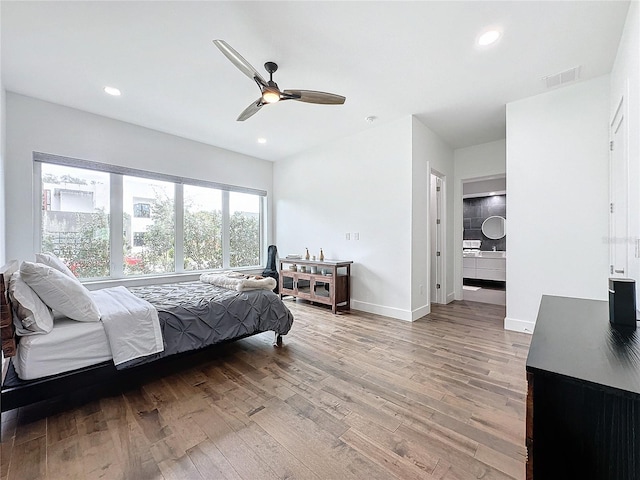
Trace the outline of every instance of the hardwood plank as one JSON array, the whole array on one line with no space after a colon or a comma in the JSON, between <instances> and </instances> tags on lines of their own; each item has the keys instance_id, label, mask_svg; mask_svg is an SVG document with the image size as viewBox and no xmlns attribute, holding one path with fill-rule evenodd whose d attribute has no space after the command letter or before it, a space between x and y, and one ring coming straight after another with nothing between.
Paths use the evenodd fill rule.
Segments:
<instances>
[{"instance_id":1,"label":"hardwood plank","mask_svg":"<svg viewBox=\"0 0 640 480\"><path fill-rule=\"evenodd\" d=\"M36 480L46 478L46 436L39 436L14 445L11 463L7 477L10 480Z\"/></svg>"},{"instance_id":2,"label":"hardwood plank","mask_svg":"<svg viewBox=\"0 0 640 480\"><path fill-rule=\"evenodd\" d=\"M187 452L189 456L201 475L205 478L214 478L220 480L242 480L231 464L210 440L206 440L192 448Z\"/></svg>"},{"instance_id":3,"label":"hardwood plank","mask_svg":"<svg viewBox=\"0 0 640 480\"><path fill-rule=\"evenodd\" d=\"M87 478L82 460L83 453L77 436L61 439L48 445L47 452L48 478L52 480L56 479L77 480L83 480Z\"/></svg>"}]
</instances>

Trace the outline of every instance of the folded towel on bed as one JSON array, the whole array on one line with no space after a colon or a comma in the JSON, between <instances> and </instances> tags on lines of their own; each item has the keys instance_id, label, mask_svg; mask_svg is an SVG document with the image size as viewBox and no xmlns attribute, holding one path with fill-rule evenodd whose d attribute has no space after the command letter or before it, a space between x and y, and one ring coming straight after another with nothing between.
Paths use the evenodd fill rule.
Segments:
<instances>
[{"instance_id":1,"label":"folded towel on bed","mask_svg":"<svg viewBox=\"0 0 640 480\"><path fill-rule=\"evenodd\" d=\"M255 290L257 289L272 290L276 287L276 280L271 277L264 277L257 275L246 275L239 272L231 271L225 271L218 273L205 273L200 276L200 281L233 290L240 291Z\"/></svg>"},{"instance_id":2,"label":"folded towel on bed","mask_svg":"<svg viewBox=\"0 0 640 480\"><path fill-rule=\"evenodd\" d=\"M122 286L95 290L90 293L101 313L101 319L110 345L115 367L125 362L164 351L164 344L157 310L148 302L132 294L129 290Z\"/></svg>"}]
</instances>

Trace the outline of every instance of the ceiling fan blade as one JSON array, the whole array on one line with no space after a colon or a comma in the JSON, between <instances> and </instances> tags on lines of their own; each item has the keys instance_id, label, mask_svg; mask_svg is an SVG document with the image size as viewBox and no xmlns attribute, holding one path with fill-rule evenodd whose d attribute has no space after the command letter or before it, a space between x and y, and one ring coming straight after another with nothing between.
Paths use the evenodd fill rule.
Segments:
<instances>
[{"instance_id":1,"label":"ceiling fan blade","mask_svg":"<svg viewBox=\"0 0 640 480\"><path fill-rule=\"evenodd\" d=\"M230 61L247 76L262 86L266 86L267 82L249 62L245 59L235 50L223 40L213 40L213 42Z\"/></svg>"},{"instance_id":2,"label":"ceiling fan blade","mask_svg":"<svg viewBox=\"0 0 640 480\"><path fill-rule=\"evenodd\" d=\"M261 97L255 101L251 104L238 116L237 121L243 121L249 118L259 111L263 105L262 101L262 97Z\"/></svg>"},{"instance_id":3,"label":"ceiling fan blade","mask_svg":"<svg viewBox=\"0 0 640 480\"><path fill-rule=\"evenodd\" d=\"M283 90L283 99L291 99L307 103L322 104L344 104L346 98L343 96L324 92L305 90Z\"/></svg>"}]
</instances>

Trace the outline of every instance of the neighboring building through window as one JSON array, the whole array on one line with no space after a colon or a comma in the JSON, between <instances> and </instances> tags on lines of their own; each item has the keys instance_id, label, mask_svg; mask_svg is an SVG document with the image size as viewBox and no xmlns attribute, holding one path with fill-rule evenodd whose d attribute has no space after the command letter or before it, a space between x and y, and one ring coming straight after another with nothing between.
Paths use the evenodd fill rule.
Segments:
<instances>
[{"instance_id":1,"label":"neighboring building through window","mask_svg":"<svg viewBox=\"0 0 640 480\"><path fill-rule=\"evenodd\" d=\"M41 170L42 188L43 196L41 232L41 247L43 251L51 251L62 258L76 276L85 278L100 277L108 277L110 273L110 229L108 216L110 207L110 178L108 173L94 171L57 165L43 164Z\"/></svg>"}]
</instances>

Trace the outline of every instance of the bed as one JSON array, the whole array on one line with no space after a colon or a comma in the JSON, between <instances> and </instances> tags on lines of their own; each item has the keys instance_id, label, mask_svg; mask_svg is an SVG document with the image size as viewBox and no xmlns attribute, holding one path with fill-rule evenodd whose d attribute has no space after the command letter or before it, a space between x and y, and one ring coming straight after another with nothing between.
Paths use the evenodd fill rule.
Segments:
<instances>
[{"instance_id":1,"label":"bed","mask_svg":"<svg viewBox=\"0 0 640 480\"><path fill-rule=\"evenodd\" d=\"M90 292L102 313L101 321L78 321L56 313L53 317L53 327L45 334L19 335L20 325L15 307L6 291L8 280L18 267L15 261L2 268L2 322L0 326L3 354L10 359L2 386L1 411L5 411L95 385L118 382L135 377L136 373L167 364L175 359L223 343L270 331L274 333L274 346L282 346L282 336L288 334L293 322L293 316L276 293L267 289L251 289L239 291L228 285L224 287L209 281L196 281L128 288L120 287ZM123 357L120 353L121 338L113 338L115 331L120 332L123 324L108 320L109 310L135 317L134 328L127 342L135 343L143 336L155 337L156 345L153 349ZM146 323L146 315L157 319L155 333ZM133 305L118 306L125 301L133 301ZM140 305L148 310L135 310Z\"/></svg>"}]
</instances>

